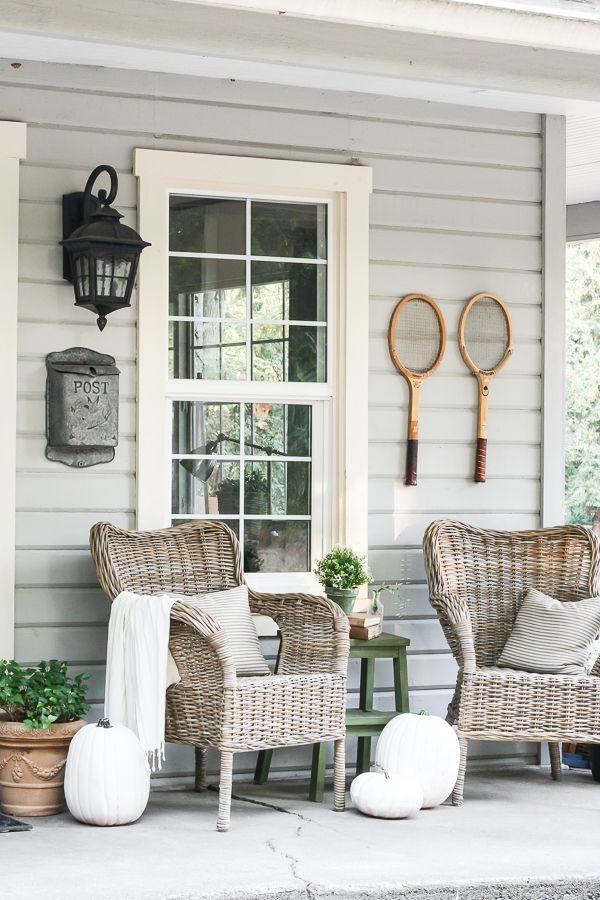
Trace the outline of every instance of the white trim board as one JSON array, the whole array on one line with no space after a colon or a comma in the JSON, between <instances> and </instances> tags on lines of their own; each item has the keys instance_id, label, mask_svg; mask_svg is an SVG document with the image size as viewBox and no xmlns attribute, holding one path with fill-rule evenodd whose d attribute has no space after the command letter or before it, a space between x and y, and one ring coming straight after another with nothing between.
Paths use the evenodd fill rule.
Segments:
<instances>
[{"instance_id":1,"label":"white trim board","mask_svg":"<svg viewBox=\"0 0 600 900\"><path fill-rule=\"evenodd\" d=\"M540 93L500 90L483 86L414 79L332 68L318 67L172 50L155 47L27 32L0 31L0 57L13 60L25 60L146 71L302 87L315 89L373 94L487 108L559 115L600 117L600 101L583 100Z\"/></svg>"},{"instance_id":2,"label":"white trim board","mask_svg":"<svg viewBox=\"0 0 600 900\"><path fill-rule=\"evenodd\" d=\"M545 527L564 524L565 436L566 320L565 299L566 190L565 181L566 159L566 123L562 116L544 116L542 127L543 151L542 217L543 231L542 266L542 411L543 415L542 448L542 485L541 526Z\"/></svg>"},{"instance_id":3,"label":"white trim board","mask_svg":"<svg viewBox=\"0 0 600 900\"><path fill-rule=\"evenodd\" d=\"M3 384L0 399L0 418L2 422L3 438L0 442L0 493L1 501L0 532L0 658L12 659L14 652L15 527L16 443L17 383L17 336L18 266L19 182L19 160L26 157L26 123L0 121L0 281L2 285L2 327L0 331L0 357L3 369Z\"/></svg>"},{"instance_id":4,"label":"white trim board","mask_svg":"<svg viewBox=\"0 0 600 900\"><path fill-rule=\"evenodd\" d=\"M162 436L165 432L165 400L169 393L167 347L168 296L167 255L168 191L253 194L274 196L322 198L331 201L337 223L333 233L330 265L336 266L332 276L334 296L333 338L336 342L332 380L333 415L331 543L349 544L362 555L368 554L368 340L369 198L372 188L372 170L368 167L138 149L134 153L134 173L138 178L138 212L140 232L150 244L140 258L138 300L137 507L138 529L164 528L168 505L170 453ZM232 383L218 383L225 395Z\"/></svg>"}]
</instances>

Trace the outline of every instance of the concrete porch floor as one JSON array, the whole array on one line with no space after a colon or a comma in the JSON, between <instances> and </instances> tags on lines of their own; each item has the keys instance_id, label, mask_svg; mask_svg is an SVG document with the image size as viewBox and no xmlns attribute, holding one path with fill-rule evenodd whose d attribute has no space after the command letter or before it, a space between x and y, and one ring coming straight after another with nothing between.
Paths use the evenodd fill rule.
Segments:
<instances>
[{"instance_id":1,"label":"concrete porch floor","mask_svg":"<svg viewBox=\"0 0 600 900\"><path fill-rule=\"evenodd\" d=\"M596 900L600 895L600 788L588 772L566 771L561 782L552 782L548 769L530 768L468 773L463 807L444 805L407 820L385 821L362 816L349 802L346 813L333 813L331 789L322 804L308 802L306 782L274 780L264 786L235 782L230 832L216 833L217 793L211 790L199 795L191 790L153 790L145 815L134 825L117 828L96 828L79 824L66 812L54 817L30 820L35 826L31 832L0 835L0 897L5 900L191 900L210 897L231 900L297 900L324 898L435 900L514 900Z\"/></svg>"}]
</instances>

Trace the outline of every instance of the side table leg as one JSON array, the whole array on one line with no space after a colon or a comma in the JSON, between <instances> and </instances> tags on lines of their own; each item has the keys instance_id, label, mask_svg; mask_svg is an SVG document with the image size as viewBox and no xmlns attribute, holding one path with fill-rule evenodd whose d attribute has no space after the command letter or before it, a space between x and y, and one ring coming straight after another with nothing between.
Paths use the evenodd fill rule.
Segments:
<instances>
[{"instance_id":1,"label":"side table leg","mask_svg":"<svg viewBox=\"0 0 600 900\"><path fill-rule=\"evenodd\" d=\"M311 775L309 794L309 800L316 802L322 802L324 793L324 786L327 752L327 741L313 744Z\"/></svg>"},{"instance_id":2,"label":"side table leg","mask_svg":"<svg viewBox=\"0 0 600 900\"><path fill-rule=\"evenodd\" d=\"M396 711L404 713L409 711L409 702L408 685L406 648L403 647L399 649L398 656L393 658L394 687Z\"/></svg>"},{"instance_id":3,"label":"side table leg","mask_svg":"<svg viewBox=\"0 0 600 900\"><path fill-rule=\"evenodd\" d=\"M371 763L370 761L371 753L371 736L366 737L358 737L357 742L357 757L356 776L369 771Z\"/></svg>"},{"instance_id":4,"label":"side table leg","mask_svg":"<svg viewBox=\"0 0 600 900\"><path fill-rule=\"evenodd\" d=\"M374 679L375 663L375 658L361 658L361 665L360 686L359 697L359 709L364 710L373 710Z\"/></svg>"},{"instance_id":5,"label":"side table leg","mask_svg":"<svg viewBox=\"0 0 600 900\"><path fill-rule=\"evenodd\" d=\"M254 782L258 784L263 784L267 782L269 774L273 751L272 749L268 749L259 751L254 776Z\"/></svg>"}]
</instances>

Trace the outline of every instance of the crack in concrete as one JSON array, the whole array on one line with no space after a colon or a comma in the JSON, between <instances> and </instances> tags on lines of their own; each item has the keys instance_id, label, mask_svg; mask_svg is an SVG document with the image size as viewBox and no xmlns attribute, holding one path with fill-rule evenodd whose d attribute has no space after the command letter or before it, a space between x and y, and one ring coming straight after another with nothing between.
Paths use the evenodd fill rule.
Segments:
<instances>
[{"instance_id":1,"label":"crack in concrete","mask_svg":"<svg viewBox=\"0 0 600 900\"><path fill-rule=\"evenodd\" d=\"M298 818L305 822L317 825L320 824L313 820L297 812L289 810L280 806L251 798L245 797L232 793L231 795L232 799L239 801L262 806L286 814L297 817ZM219 793L219 789L218 785L208 785L207 789Z\"/></svg>"},{"instance_id":2,"label":"crack in concrete","mask_svg":"<svg viewBox=\"0 0 600 900\"><path fill-rule=\"evenodd\" d=\"M301 877L298 873L297 868L299 864L299 860L291 855L277 848L272 840L267 840L266 845L276 854L281 856L290 861L290 870L292 875L303 887L308 900L314 900L318 895L318 890L313 883ZM301 831L304 826L300 824L296 831L296 837L300 837Z\"/></svg>"}]
</instances>

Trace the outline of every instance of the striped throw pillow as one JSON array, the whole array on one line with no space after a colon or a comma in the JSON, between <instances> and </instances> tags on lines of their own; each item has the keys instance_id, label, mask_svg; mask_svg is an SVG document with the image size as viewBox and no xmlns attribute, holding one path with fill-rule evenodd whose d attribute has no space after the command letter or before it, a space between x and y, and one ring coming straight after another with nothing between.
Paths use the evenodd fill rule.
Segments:
<instances>
[{"instance_id":1,"label":"striped throw pillow","mask_svg":"<svg viewBox=\"0 0 600 900\"><path fill-rule=\"evenodd\" d=\"M591 644L600 629L600 598L591 598L570 602L561 602L530 588L517 615L513 629L497 662L496 666L545 674L582 675Z\"/></svg>"},{"instance_id":2,"label":"striped throw pillow","mask_svg":"<svg viewBox=\"0 0 600 900\"><path fill-rule=\"evenodd\" d=\"M184 598L190 603L212 616L226 633L233 656L238 676L256 676L271 675L270 670L261 652L257 632L250 611L247 585L242 585L232 589Z\"/></svg>"}]
</instances>

